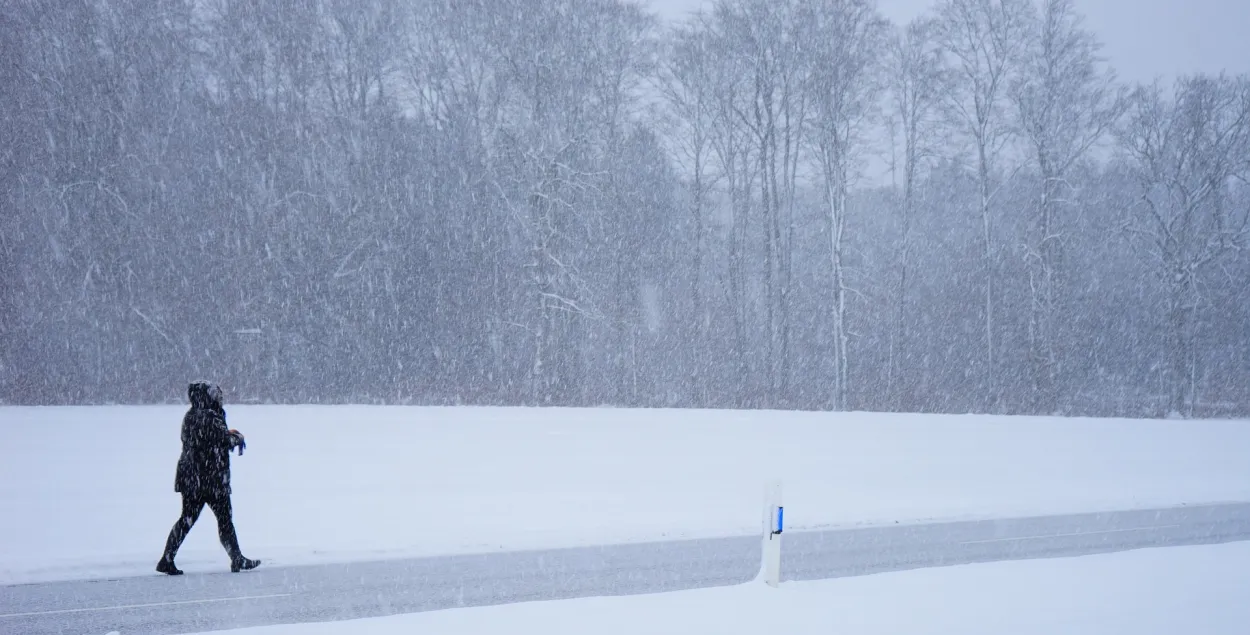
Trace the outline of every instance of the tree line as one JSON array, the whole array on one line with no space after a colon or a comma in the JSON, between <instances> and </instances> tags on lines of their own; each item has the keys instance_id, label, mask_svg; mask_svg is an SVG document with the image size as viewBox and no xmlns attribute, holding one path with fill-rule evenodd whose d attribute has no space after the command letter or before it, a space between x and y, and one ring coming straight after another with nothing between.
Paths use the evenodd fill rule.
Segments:
<instances>
[{"instance_id":1,"label":"tree line","mask_svg":"<svg viewBox=\"0 0 1250 635\"><path fill-rule=\"evenodd\" d=\"M1250 77L1197 74L1148 83L1121 82L1071 0L945 0L910 24L891 23L870 0L723 0L672 25L627 0L248 0L17 0L0 23L0 136L0 266L0 403L176 402L188 380L204 376L223 383L232 401L657 406L1209 417L1250 412L1250 255Z\"/></svg>"}]
</instances>

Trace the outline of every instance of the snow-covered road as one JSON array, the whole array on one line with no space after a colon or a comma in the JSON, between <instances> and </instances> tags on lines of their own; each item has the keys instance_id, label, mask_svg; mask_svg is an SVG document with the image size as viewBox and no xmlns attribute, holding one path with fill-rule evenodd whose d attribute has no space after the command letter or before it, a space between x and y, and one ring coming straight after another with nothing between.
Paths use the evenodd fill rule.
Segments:
<instances>
[{"instance_id":1,"label":"snow-covered road","mask_svg":"<svg viewBox=\"0 0 1250 635\"><path fill-rule=\"evenodd\" d=\"M103 634L115 631L129 635L187 633L248 626L337 620L522 601L668 591L742 583L756 574L759 558L759 538L747 537L356 563L285 567L275 562L248 574L193 573L177 578L152 576L11 586L0 589L0 632L34 635L58 633ZM913 524L785 535L783 580L812 580L943 565L1102 553L1149 547L1209 544L1250 539L1250 502L1118 512L932 524Z\"/></svg>"}]
</instances>

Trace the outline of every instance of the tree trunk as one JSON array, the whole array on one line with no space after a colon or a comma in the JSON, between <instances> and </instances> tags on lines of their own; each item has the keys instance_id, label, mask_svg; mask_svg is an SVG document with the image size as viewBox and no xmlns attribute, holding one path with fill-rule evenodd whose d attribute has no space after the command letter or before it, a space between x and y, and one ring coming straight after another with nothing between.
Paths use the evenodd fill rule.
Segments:
<instances>
[{"instance_id":1,"label":"tree trunk","mask_svg":"<svg viewBox=\"0 0 1250 635\"><path fill-rule=\"evenodd\" d=\"M825 191L829 217L831 281L833 293L832 322L832 332L834 347L834 382L831 407L836 411L846 410L848 406L849 384L848 359L849 339L846 327L846 286L843 263L843 253L847 192L845 160L841 151L836 147L827 147L823 152ZM837 141L825 142L837 145Z\"/></svg>"},{"instance_id":2,"label":"tree trunk","mask_svg":"<svg viewBox=\"0 0 1250 635\"><path fill-rule=\"evenodd\" d=\"M1058 406L1058 381L1059 371L1055 345L1056 333L1058 246L1055 206L1058 179L1050 162L1043 157L1039 161L1042 180L1042 194L1033 269L1030 275L1033 280L1030 327L1031 343L1031 360L1033 384L1033 411L1039 414L1053 414Z\"/></svg>"},{"instance_id":3,"label":"tree trunk","mask_svg":"<svg viewBox=\"0 0 1250 635\"><path fill-rule=\"evenodd\" d=\"M703 246L703 213L702 146L697 143L694 155L694 248L691 292L694 327L694 349L690 358L690 391L695 407L703 407L707 405L706 382L705 374L708 322L702 292Z\"/></svg>"},{"instance_id":4,"label":"tree trunk","mask_svg":"<svg viewBox=\"0 0 1250 635\"><path fill-rule=\"evenodd\" d=\"M1187 332L1191 316L1187 306L1188 284L1183 272L1178 271L1177 276L1182 279L1173 281L1169 295L1168 321L1168 395L1167 416L1181 416L1186 410L1188 396L1187 392L1188 378L1188 336Z\"/></svg>"},{"instance_id":5,"label":"tree trunk","mask_svg":"<svg viewBox=\"0 0 1250 635\"><path fill-rule=\"evenodd\" d=\"M986 144L983 140L978 143L980 193L980 211L982 222L984 249L984 307L986 358L987 365L983 375L985 382L987 402L993 410L1000 406L999 386L995 370L994 324L993 283L994 276L991 207L990 176Z\"/></svg>"}]
</instances>

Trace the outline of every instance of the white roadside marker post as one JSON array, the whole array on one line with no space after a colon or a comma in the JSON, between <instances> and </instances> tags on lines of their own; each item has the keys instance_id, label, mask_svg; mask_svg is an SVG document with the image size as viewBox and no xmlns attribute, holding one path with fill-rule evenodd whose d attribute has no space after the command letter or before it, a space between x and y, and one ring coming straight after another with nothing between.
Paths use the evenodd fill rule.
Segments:
<instances>
[{"instance_id":1,"label":"white roadside marker post","mask_svg":"<svg viewBox=\"0 0 1250 635\"><path fill-rule=\"evenodd\" d=\"M762 561L761 571L764 581L768 586L776 588L779 584L781 560L781 541L784 523L784 508L782 502L782 486L780 481L775 481L768 486L766 492L764 532L762 550Z\"/></svg>"}]
</instances>

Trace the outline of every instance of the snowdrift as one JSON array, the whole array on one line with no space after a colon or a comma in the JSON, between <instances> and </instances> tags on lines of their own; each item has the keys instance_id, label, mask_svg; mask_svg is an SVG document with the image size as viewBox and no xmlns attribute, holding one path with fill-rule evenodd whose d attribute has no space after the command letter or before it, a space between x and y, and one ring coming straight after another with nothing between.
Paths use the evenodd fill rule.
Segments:
<instances>
[{"instance_id":1,"label":"snowdrift","mask_svg":"<svg viewBox=\"0 0 1250 635\"><path fill-rule=\"evenodd\" d=\"M229 424L247 434L247 452L232 457L236 524L245 553L274 565L749 534L759 531L764 487L770 478L784 481L787 531L857 525L1105 510L1250 499L1250 425L1243 421L1176 421L749 411L227 405ZM11 449L0 463L0 583L151 573L180 505L173 484L183 407L0 407L0 431ZM178 564L189 571L222 569L226 561L207 508L179 554Z\"/></svg>"}]
</instances>

